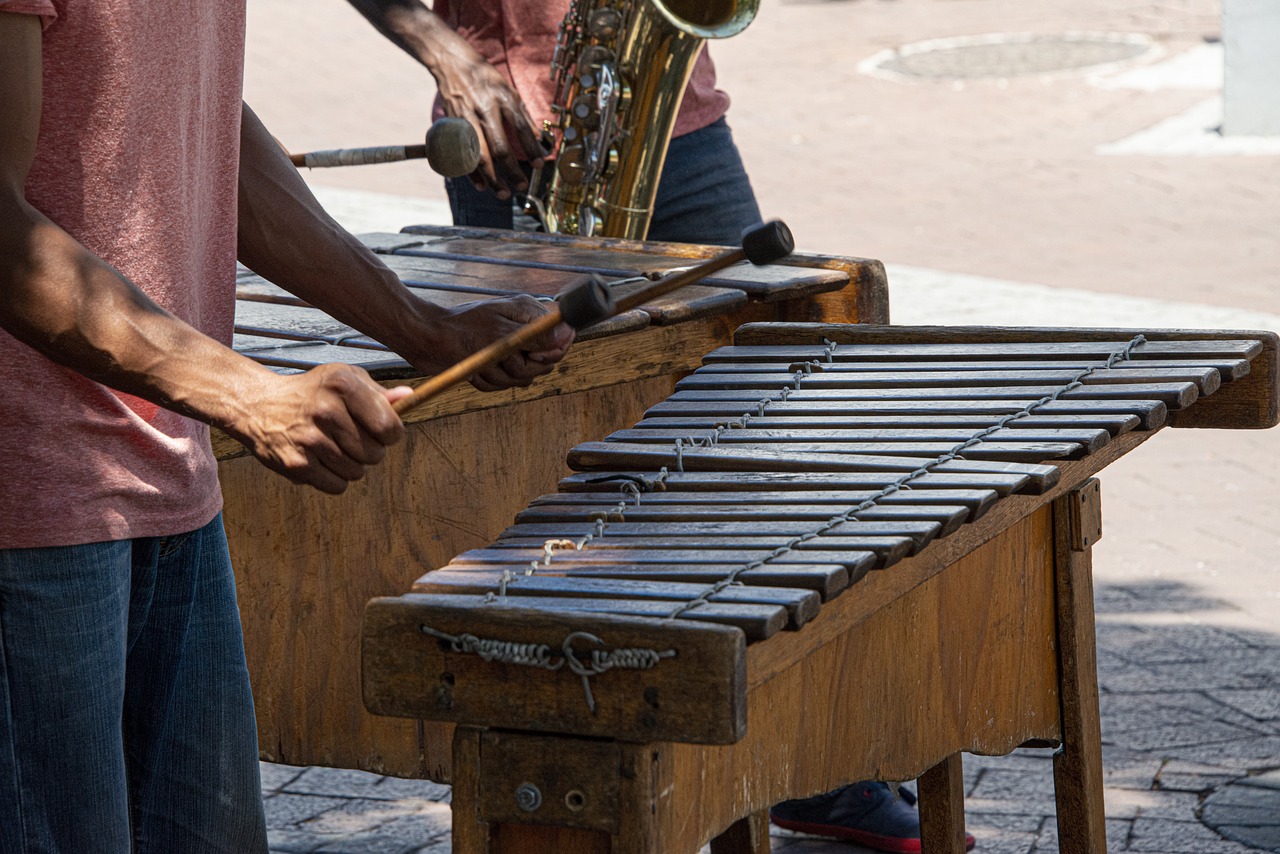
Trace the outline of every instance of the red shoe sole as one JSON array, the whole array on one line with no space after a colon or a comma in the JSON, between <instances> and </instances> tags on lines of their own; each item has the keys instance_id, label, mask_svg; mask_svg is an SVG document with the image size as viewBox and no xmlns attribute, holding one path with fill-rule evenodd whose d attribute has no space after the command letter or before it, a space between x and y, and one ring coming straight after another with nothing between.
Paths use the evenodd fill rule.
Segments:
<instances>
[{"instance_id":1,"label":"red shoe sole","mask_svg":"<svg viewBox=\"0 0 1280 854\"><path fill-rule=\"evenodd\" d=\"M921 854L921 843L919 839L907 839L885 836L838 825L830 825L793 821L771 817L772 823L782 828L799 832L848 840L891 854ZM966 851L971 850L975 847L976 839L967 832L965 836Z\"/></svg>"}]
</instances>

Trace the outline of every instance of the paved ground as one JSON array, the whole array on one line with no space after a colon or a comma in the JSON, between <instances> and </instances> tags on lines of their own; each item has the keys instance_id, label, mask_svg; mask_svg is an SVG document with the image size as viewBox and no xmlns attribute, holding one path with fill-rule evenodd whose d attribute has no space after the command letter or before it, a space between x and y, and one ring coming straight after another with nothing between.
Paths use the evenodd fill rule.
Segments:
<instances>
[{"instance_id":1,"label":"paved ground","mask_svg":"<svg viewBox=\"0 0 1280 854\"><path fill-rule=\"evenodd\" d=\"M749 31L714 48L724 85L735 97L730 117L766 214L787 218L805 249L882 258L889 264L894 322L1280 328L1280 249L1274 233L1280 197L1280 160L1274 140L1224 140L1203 130L1215 111L1218 4L1206 0L878 0L807 2L767 2ZM1168 431L1103 472L1107 532L1095 553L1109 840L1112 850L1206 854L1280 850L1280 785L1265 773L1280 763L1280 430L1264 432ZM247 97L281 140L294 149L413 141L421 134L433 88L429 76L387 44L339 1L252 0ZM449 827L447 788L344 771L263 765L274 851L447 852ZM877 52L926 39L999 32L1064 33L1072 30L1148 35L1158 50L1124 69L986 80L902 82L869 75L858 66ZM965 757L968 821L984 852L1056 852L1049 756L1039 750L1002 758ZM416 164L312 173L325 204L354 229L387 229L445 217L439 182ZM793 854L860 849L778 835L774 848Z\"/></svg>"}]
</instances>

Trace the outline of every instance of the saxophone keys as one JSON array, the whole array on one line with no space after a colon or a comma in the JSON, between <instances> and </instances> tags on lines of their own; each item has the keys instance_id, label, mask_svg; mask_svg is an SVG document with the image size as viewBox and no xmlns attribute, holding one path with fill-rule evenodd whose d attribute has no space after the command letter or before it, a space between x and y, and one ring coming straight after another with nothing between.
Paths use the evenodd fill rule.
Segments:
<instances>
[{"instance_id":1,"label":"saxophone keys","mask_svg":"<svg viewBox=\"0 0 1280 854\"><path fill-rule=\"evenodd\" d=\"M571 184L581 184L585 177L587 166L587 158L585 146L580 145L563 146L557 161L557 175L563 180Z\"/></svg>"},{"instance_id":2,"label":"saxophone keys","mask_svg":"<svg viewBox=\"0 0 1280 854\"><path fill-rule=\"evenodd\" d=\"M587 29L590 36L598 40L605 41L613 40L618 34L622 27L622 15L618 10L609 8L595 10L589 17Z\"/></svg>"}]
</instances>

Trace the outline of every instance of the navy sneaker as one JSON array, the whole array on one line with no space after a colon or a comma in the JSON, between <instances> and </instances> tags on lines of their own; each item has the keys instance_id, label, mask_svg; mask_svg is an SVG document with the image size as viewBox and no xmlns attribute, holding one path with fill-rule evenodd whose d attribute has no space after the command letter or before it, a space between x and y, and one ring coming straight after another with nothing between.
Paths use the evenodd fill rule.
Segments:
<instances>
[{"instance_id":1,"label":"navy sneaker","mask_svg":"<svg viewBox=\"0 0 1280 854\"><path fill-rule=\"evenodd\" d=\"M915 808L916 796L909 790L901 787L896 795L886 783L864 780L812 798L784 801L770 809L770 820L777 826L794 831L849 840L874 849L895 854L921 854L919 815ZM966 833L966 851L975 846L974 837Z\"/></svg>"}]
</instances>

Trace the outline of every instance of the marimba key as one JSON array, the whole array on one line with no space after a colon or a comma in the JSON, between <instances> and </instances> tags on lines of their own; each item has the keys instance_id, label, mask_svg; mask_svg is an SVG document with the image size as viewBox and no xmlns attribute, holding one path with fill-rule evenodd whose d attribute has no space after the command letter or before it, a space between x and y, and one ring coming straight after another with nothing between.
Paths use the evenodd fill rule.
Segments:
<instances>
[{"instance_id":1,"label":"marimba key","mask_svg":"<svg viewBox=\"0 0 1280 854\"><path fill-rule=\"evenodd\" d=\"M911 549L911 540L905 536L831 536L820 543L810 540L793 545L786 553L777 554L777 549L792 542L795 536L754 536L661 535L655 536L627 536L610 540L604 548L589 542L580 549L566 549L557 553L558 561L616 561L624 563L751 563L768 558L770 566L840 566L852 576L902 560ZM508 551L512 549L532 549L530 560L543 560L545 545L551 537L527 534L500 535L482 551Z\"/></svg>"},{"instance_id":2,"label":"marimba key","mask_svg":"<svg viewBox=\"0 0 1280 854\"><path fill-rule=\"evenodd\" d=\"M1060 399L1147 399L1163 401L1170 409L1186 408L1199 398L1198 385L1189 382L1147 383L1103 383L1089 384L1064 392L1060 387L1052 385L1029 385L951 386L942 387L847 384L835 375L812 374L806 376L801 384L806 391L834 392L832 399L851 400L918 400L945 399L975 400L1026 399L1032 402L1039 398L1061 393ZM740 375L731 384L718 375L699 375L695 373L678 381L677 390L712 390L773 391L794 381L792 375Z\"/></svg>"},{"instance_id":3,"label":"marimba key","mask_svg":"<svg viewBox=\"0 0 1280 854\"><path fill-rule=\"evenodd\" d=\"M776 390L762 393L757 390L680 391L646 411L646 418L667 415L717 415L733 418L744 413L762 415L761 406L770 414L842 417L874 415L888 416L1013 415L1037 403L1037 399L1030 397L974 399L964 400L933 398L920 400L852 399L837 391L814 391L801 389L784 396ZM1133 415L1140 419L1142 429L1153 430L1166 424L1168 407L1163 401L1138 399L1109 400L1105 399L1059 399L1038 405L1035 411L1039 415L1083 414Z\"/></svg>"},{"instance_id":4,"label":"marimba key","mask_svg":"<svg viewBox=\"0 0 1280 854\"><path fill-rule=\"evenodd\" d=\"M1192 383L1201 394L1211 394L1221 386L1221 375L1214 369L1161 368L1117 372L1106 370L1081 376L1079 371L1020 370L960 371L857 372L838 365L806 365L788 365L774 371L752 370L700 370L680 381L677 388L758 387L778 388L799 380L807 387L830 388L877 388L910 389L920 387L935 389L958 387L971 388L994 387L1013 389L1024 386L1040 386L1078 382L1086 386L1122 384L1127 385Z\"/></svg>"},{"instance_id":5,"label":"marimba key","mask_svg":"<svg viewBox=\"0 0 1280 854\"><path fill-rule=\"evenodd\" d=\"M620 538L637 537L666 538L673 541L677 538L697 538L711 548L717 538L726 542L719 547L732 549L734 539L749 536L777 536L782 543L809 533L815 526L810 522L679 522L675 523L613 522L606 527L610 537ZM837 528L809 541L819 548L835 549L842 548L874 552L882 556L898 553L903 543L907 543L907 554L914 554L935 538L941 529L940 524L902 521L888 522L866 522L854 520L841 522ZM598 529L594 523L529 523L515 523L498 538L525 536L574 539L594 534ZM814 557L809 561L838 562Z\"/></svg>"},{"instance_id":6,"label":"marimba key","mask_svg":"<svg viewBox=\"0 0 1280 854\"><path fill-rule=\"evenodd\" d=\"M823 521L858 502L831 507L826 503L806 503L778 501L734 504L702 501L699 497L686 497L681 501L647 501L637 505L629 505L620 511L629 522L706 521ZM867 507L857 513L856 518L862 521L919 521L941 525L939 535L948 535L969 519L969 508L961 506L940 506L928 507L887 505ZM606 517L618 511L618 503L556 501L548 500L542 503L536 502L517 515L516 523L582 522ZM547 499L578 497L574 496L547 496Z\"/></svg>"},{"instance_id":7,"label":"marimba key","mask_svg":"<svg viewBox=\"0 0 1280 854\"><path fill-rule=\"evenodd\" d=\"M418 580L413 587L414 592L436 594L467 594L482 595L501 591L508 597L615 599L672 603L669 610L679 604L699 598L708 589L706 584L652 580L608 579L558 575L553 571L529 574L498 570L447 568L429 573ZM797 629L817 615L821 598L812 590L771 586L729 585L706 599L713 604L757 605L784 608L787 615L786 628Z\"/></svg>"},{"instance_id":8,"label":"marimba key","mask_svg":"<svg viewBox=\"0 0 1280 854\"><path fill-rule=\"evenodd\" d=\"M785 453L800 455L837 455L888 458L892 457L905 458L911 457L930 459L954 452L959 453L960 442L796 442L742 441L721 443L709 446L695 446L702 450L732 452L769 452L780 448ZM1075 442L982 441L967 446L954 461L983 462L1032 463L1039 460L1078 459L1087 455L1088 450ZM633 447L639 444L650 444L637 442L617 442ZM666 443L654 442L661 446Z\"/></svg>"},{"instance_id":9,"label":"marimba key","mask_svg":"<svg viewBox=\"0 0 1280 854\"><path fill-rule=\"evenodd\" d=\"M549 505L593 505L603 510L618 503L619 496L630 505L645 506L681 504L714 505L746 505L770 507L821 506L850 507L874 499L876 512L901 514L893 518L927 518L942 521L958 517L963 521L973 521L988 509L998 497L993 491L979 490L909 489L883 496L873 490L843 491L745 491L685 490L676 485L645 493L638 502L629 494L621 493L615 484L613 489L565 492L542 496L531 501L530 508ZM614 499L611 506L601 493Z\"/></svg>"},{"instance_id":10,"label":"marimba key","mask_svg":"<svg viewBox=\"0 0 1280 854\"><path fill-rule=\"evenodd\" d=\"M732 471L885 472L912 472L920 467L920 459L904 455L839 453L828 449L818 452L804 450L743 447L688 447L679 451L665 446L635 443L596 442L580 444L568 453L569 467L579 471L600 468L640 467ZM1025 475L1027 480L1022 488L1042 492L1056 484L1059 474L1055 467L1046 465L967 459L951 459L936 465L935 470L948 473L986 474L991 473Z\"/></svg>"},{"instance_id":11,"label":"marimba key","mask_svg":"<svg viewBox=\"0 0 1280 854\"><path fill-rule=\"evenodd\" d=\"M934 429L908 428L886 431L838 427L770 428L754 423L739 422L719 429L706 428L687 430L653 427L640 427L617 431L606 437L606 441L671 443L678 439L694 443L713 439L718 444L762 444L775 443L783 447L789 444L814 444L828 442L852 446L861 443L890 448L900 445L930 447L940 444L958 445L970 439L974 432ZM1110 433L1100 429L1021 429L999 428L983 434L982 444L994 446L1075 445L1090 453L1098 452L1110 439Z\"/></svg>"},{"instance_id":12,"label":"marimba key","mask_svg":"<svg viewBox=\"0 0 1280 854\"><path fill-rule=\"evenodd\" d=\"M841 357L828 362L823 359L807 361L794 359L778 361L749 363L752 370L793 372L806 366L827 371L856 371L879 372L904 371L945 371L954 373L1005 370L1015 367L1019 370L1076 372L1102 365L1102 360L1058 361L1027 360L973 361L863 361L846 359ZM1171 370L1182 368L1194 369L1196 376L1206 370L1218 371L1222 381L1231 381L1248 375L1251 363L1245 359L1200 360L1171 358L1163 360L1149 359L1120 360L1108 369L1117 372L1133 371L1142 372L1150 369ZM741 372L747 363L710 360L700 368L699 372Z\"/></svg>"},{"instance_id":13,"label":"marimba key","mask_svg":"<svg viewBox=\"0 0 1280 854\"><path fill-rule=\"evenodd\" d=\"M679 472L669 471L658 477L648 472L632 472L594 470L565 476L557 487L564 492L595 491L603 488L618 487L629 481L648 489L672 489L723 491L732 490L882 490L898 479L900 475L881 472L851 472L831 473L766 471L710 472L689 471ZM1005 473L942 473L930 472L913 479L913 487L951 491L972 490L992 492L1001 497L1023 490L1029 479L1026 475Z\"/></svg>"},{"instance_id":14,"label":"marimba key","mask_svg":"<svg viewBox=\"0 0 1280 854\"><path fill-rule=\"evenodd\" d=\"M503 597L503 604L508 607L527 607L558 614L567 622L571 622L575 615L606 615L661 619L668 618L733 626L742 630L748 642L764 640L784 629L789 621L785 607L769 605L710 602L676 615L672 613L678 603L650 600L634 600L603 598L549 597ZM458 605L471 605L479 614L490 604L483 595L450 594L448 598Z\"/></svg>"},{"instance_id":15,"label":"marimba key","mask_svg":"<svg viewBox=\"0 0 1280 854\"><path fill-rule=\"evenodd\" d=\"M1037 342L961 343L945 344L905 343L881 344L877 343L837 344L832 358L857 358L867 360L945 360L960 363L971 360L1058 357L1066 356L1104 359L1127 346L1127 339L1072 342L1041 341ZM1134 346L1130 353L1145 359L1176 358L1180 359L1223 358L1252 360L1263 351L1262 344L1256 340L1149 340ZM742 346L728 345L713 350L704 357L704 361L727 361L740 362L789 360L793 361L824 360L831 351L826 345Z\"/></svg>"},{"instance_id":16,"label":"marimba key","mask_svg":"<svg viewBox=\"0 0 1280 854\"><path fill-rule=\"evenodd\" d=\"M731 425L744 414L750 415L751 428L777 430L810 429L841 429L877 431L880 436L897 434L901 430L926 429L937 431L968 429L969 434L995 424L999 416L967 415L940 415L860 416L850 415L832 416L774 415L754 416L741 412L736 416L669 416L647 417L636 424L634 429L706 429ZM1067 414L1063 415L1028 416L1009 422L1004 429L1031 433L1044 430L1069 430L1090 429L1105 430L1109 435L1114 436L1139 428L1142 421L1134 414L1109 415Z\"/></svg>"},{"instance_id":17,"label":"marimba key","mask_svg":"<svg viewBox=\"0 0 1280 854\"><path fill-rule=\"evenodd\" d=\"M615 561L593 562L589 560L566 561L556 559L551 565L536 561L539 565L535 572L569 577L695 583L705 586L717 583L736 570L739 584L751 586L797 588L814 591L822 601L827 601L845 589L851 583L849 571L843 566L834 564L794 563L773 563L757 568L742 570L742 563L630 563ZM526 573L535 561L506 562L492 561L488 562L451 562L445 569L461 571L500 572L508 570L514 573ZM874 562L874 556L867 555L867 570ZM538 546L537 542L530 540L525 547ZM865 569L858 572L857 577L865 573Z\"/></svg>"},{"instance_id":18,"label":"marimba key","mask_svg":"<svg viewBox=\"0 0 1280 854\"><path fill-rule=\"evenodd\" d=\"M618 536L609 542L609 549L670 549L674 552L690 551L716 554L716 562L739 560L749 562L767 558L772 563L837 563L854 572L860 567L879 568L891 566L915 551L915 544L910 537L873 534L854 536L830 536L819 543L816 538L793 544L796 536L766 536L690 534L640 534L630 531L631 536ZM490 548L522 548L539 547L554 537L523 531L509 531L490 542ZM773 553L782 547L788 547L789 551L774 558ZM873 557L869 567L863 565L868 553Z\"/></svg>"}]
</instances>

